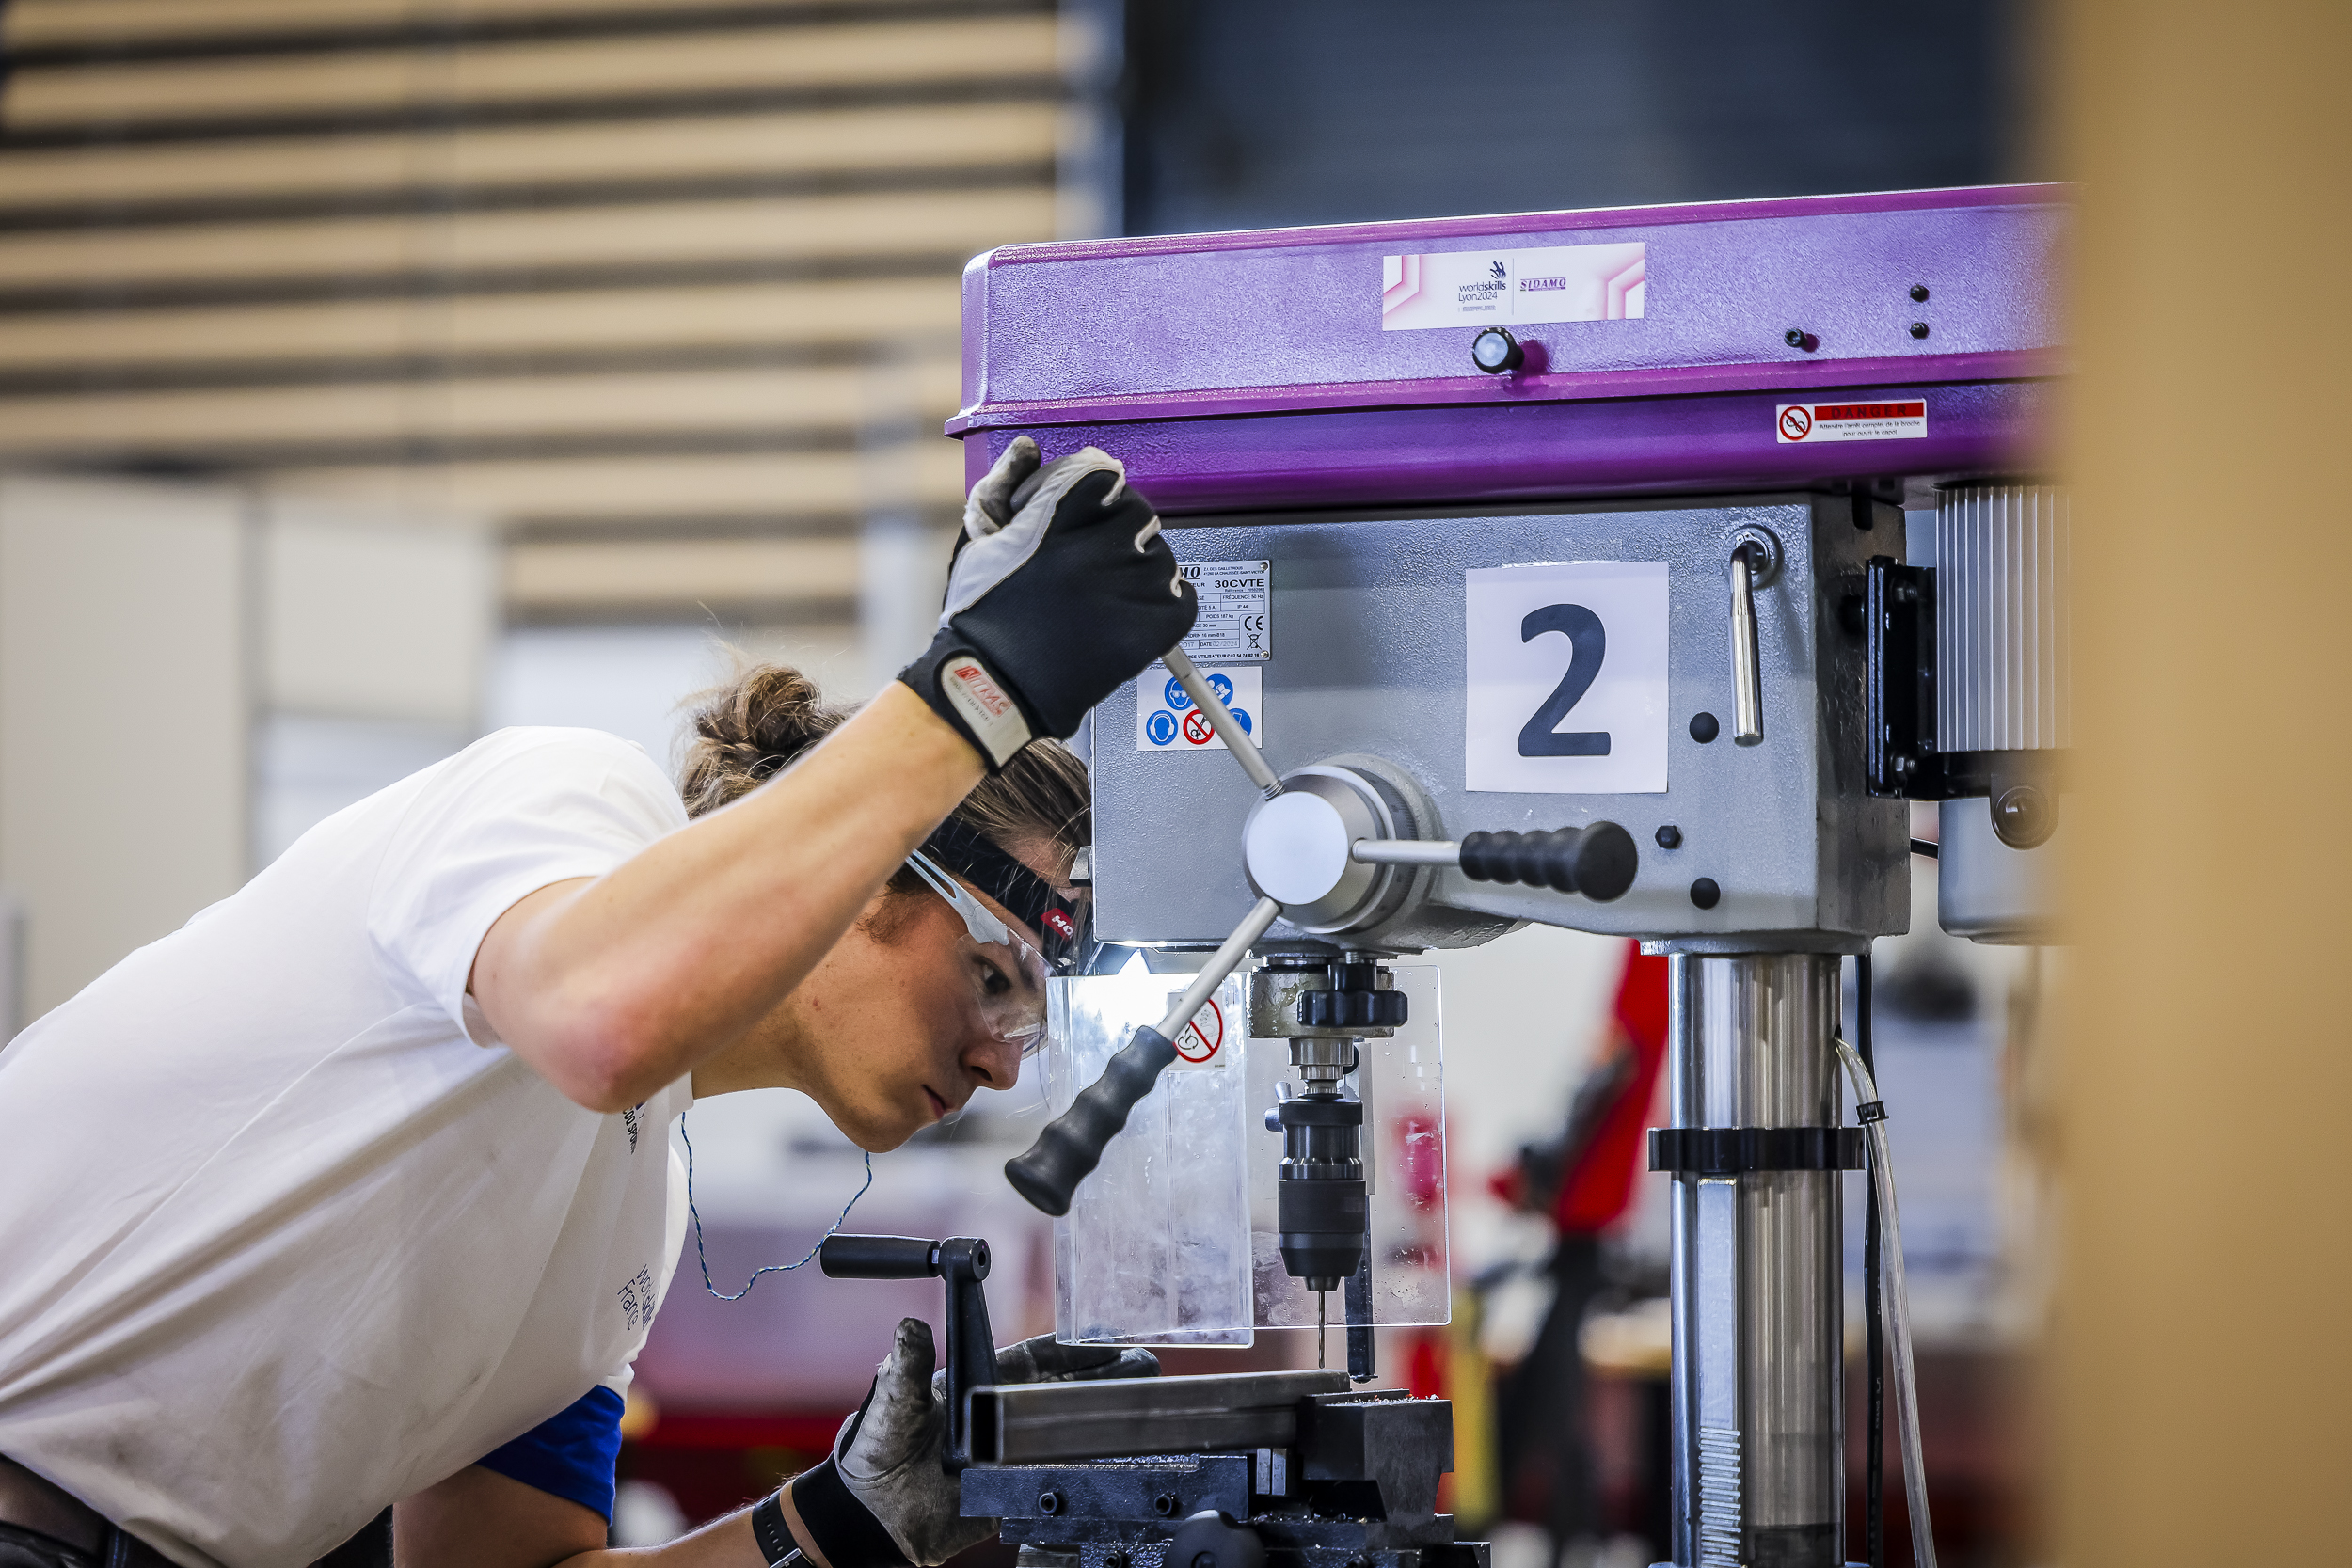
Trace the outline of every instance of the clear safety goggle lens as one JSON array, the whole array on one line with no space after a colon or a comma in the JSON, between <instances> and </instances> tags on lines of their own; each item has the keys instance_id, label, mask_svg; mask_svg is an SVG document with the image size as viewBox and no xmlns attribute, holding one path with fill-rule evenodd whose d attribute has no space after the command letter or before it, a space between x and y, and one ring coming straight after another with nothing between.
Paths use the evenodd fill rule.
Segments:
<instances>
[{"instance_id":1,"label":"clear safety goggle lens","mask_svg":"<svg viewBox=\"0 0 2352 1568\"><path fill-rule=\"evenodd\" d=\"M1043 956L1022 936L928 857L917 850L907 863L962 918L966 934L958 942L958 960L971 985L982 1026L993 1037L1018 1045L1025 1058L1043 1045L1046 1018L1046 979L1051 972Z\"/></svg>"}]
</instances>

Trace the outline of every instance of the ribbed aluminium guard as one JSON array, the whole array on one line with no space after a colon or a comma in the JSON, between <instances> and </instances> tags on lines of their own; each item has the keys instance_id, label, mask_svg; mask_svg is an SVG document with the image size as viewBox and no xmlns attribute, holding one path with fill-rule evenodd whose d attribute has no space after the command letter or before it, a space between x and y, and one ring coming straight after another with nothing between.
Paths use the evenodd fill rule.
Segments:
<instances>
[{"instance_id":1,"label":"ribbed aluminium guard","mask_svg":"<svg viewBox=\"0 0 2352 1568\"><path fill-rule=\"evenodd\" d=\"M2068 504L2064 491L2051 485L1992 483L1951 485L1941 493L1937 521L1936 742L1946 753L2057 749L2071 744L2071 672L2067 579L2070 568Z\"/></svg>"}]
</instances>

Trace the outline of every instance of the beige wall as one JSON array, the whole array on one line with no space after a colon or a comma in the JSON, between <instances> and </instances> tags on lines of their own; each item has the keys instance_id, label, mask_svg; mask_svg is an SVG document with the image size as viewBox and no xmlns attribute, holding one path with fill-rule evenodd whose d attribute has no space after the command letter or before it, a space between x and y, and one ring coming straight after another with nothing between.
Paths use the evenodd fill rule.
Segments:
<instances>
[{"instance_id":1,"label":"beige wall","mask_svg":"<svg viewBox=\"0 0 2352 1568\"><path fill-rule=\"evenodd\" d=\"M196 910L234 891L246 876L248 710L244 614L248 569L243 499L233 490L0 476L0 881L21 904L25 923L25 1022L64 1000L131 949L176 928Z\"/></svg>"},{"instance_id":2,"label":"beige wall","mask_svg":"<svg viewBox=\"0 0 2352 1568\"><path fill-rule=\"evenodd\" d=\"M2070 469L2077 485L2078 702L2086 763L2069 900L2082 946L2067 1032L2058 1560L2073 1567L2343 1562L2344 1418L2352 1389L2352 1183L2343 1149L2352 1083L2345 983L2348 901L2346 689L2352 660L2344 560L2352 521L2344 479L2352 339L2344 284L2352 240L2345 72L2352 60L2352 8L2336 0L2215 7L2186 0L2072 0L2058 101L2083 217L2072 288L2083 372L2074 388Z\"/></svg>"}]
</instances>

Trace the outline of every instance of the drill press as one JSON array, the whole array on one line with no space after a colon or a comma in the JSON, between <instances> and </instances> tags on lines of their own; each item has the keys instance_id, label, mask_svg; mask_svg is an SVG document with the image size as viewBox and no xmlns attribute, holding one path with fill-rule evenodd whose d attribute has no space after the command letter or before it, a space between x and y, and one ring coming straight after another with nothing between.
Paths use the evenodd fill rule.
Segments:
<instances>
[{"instance_id":1,"label":"drill press","mask_svg":"<svg viewBox=\"0 0 2352 1568\"><path fill-rule=\"evenodd\" d=\"M1832 1568L1845 1560L1841 1175L1864 1164L1863 1139L1839 1122L1839 960L1908 926L1908 799L1946 800L1947 844L1979 859L1946 870L1946 925L1967 935L2013 941L2039 930L2031 874L2056 823L2064 745L2064 499L2029 476L2060 341L2046 285L2066 220L2058 190L2009 187L1007 247L977 259L965 274L965 408L951 423L975 480L1017 434L1035 436L1049 457L1091 443L1115 453L1160 508L1180 562L1263 565L1263 599L1221 601L1184 651L1098 711L1093 762L1095 920L1104 941L1197 956L1195 978L1007 1172L1039 1208L1059 1213L1175 1053L1172 1040L1227 975L1250 959L1297 1079L1281 1106L1283 1261L1321 1295L1361 1273L1359 1114L1339 1085L1389 1019L1381 971L1391 956L1481 942L1527 920L1633 938L1671 957L1670 1117L1651 1162L1674 1179L1674 1562L1684 1568ZM1905 511L1935 507L1943 553L1929 572L1906 549ZM1209 724L1153 722L1168 679ZM1172 1532L1127 1523L1119 1552L1164 1551ZM1257 693L1246 732L1214 685Z\"/></svg>"}]
</instances>

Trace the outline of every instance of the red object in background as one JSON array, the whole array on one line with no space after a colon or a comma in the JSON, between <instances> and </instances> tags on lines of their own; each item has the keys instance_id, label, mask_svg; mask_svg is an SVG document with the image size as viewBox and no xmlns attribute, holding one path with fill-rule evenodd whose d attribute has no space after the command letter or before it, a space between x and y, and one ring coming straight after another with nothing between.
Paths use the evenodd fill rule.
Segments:
<instances>
[{"instance_id":1,"label":"red object in background","mask_svg":"<svg viewBox=\"0 0 2352 1568\"><path fill-rule=\"evenodd\" d=\"M1625 1088L1611 1104L1573 1167L1564 1174L1553 1212L1554 1224L1561 1234L1598 1232L1617 1221L1630 1206L1636 1174L1645 1166L1645 1134L1666 1049L1668 1019L1667 958L1642 956L1637 945L1629 942L1627 960L1611 1015L1627 1047L1635 1053L1635 1069Z\"/></svg>"}]
</instances>

